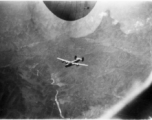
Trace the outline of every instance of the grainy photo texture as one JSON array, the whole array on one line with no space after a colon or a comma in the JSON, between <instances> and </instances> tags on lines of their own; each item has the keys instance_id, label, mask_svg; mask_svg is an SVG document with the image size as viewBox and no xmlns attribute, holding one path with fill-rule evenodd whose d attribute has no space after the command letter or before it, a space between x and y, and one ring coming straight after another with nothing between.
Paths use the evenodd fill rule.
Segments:
<instances>
[{"instance_id":1,"label":"grainy photo texture","mask_svg":"<svg viewBox=\"0 0 152 120\"><path fill-rule=\"evenodd\" d=\"M152 88L151 84L152 78L151 70L152 54L152 2L150 1L93 1L46 1L40 0L38 1L0 1L0 118L7 119L58 119L108 119L112 118L119 119L151 119L152 115Z\"/></svg>"}]
</instances>

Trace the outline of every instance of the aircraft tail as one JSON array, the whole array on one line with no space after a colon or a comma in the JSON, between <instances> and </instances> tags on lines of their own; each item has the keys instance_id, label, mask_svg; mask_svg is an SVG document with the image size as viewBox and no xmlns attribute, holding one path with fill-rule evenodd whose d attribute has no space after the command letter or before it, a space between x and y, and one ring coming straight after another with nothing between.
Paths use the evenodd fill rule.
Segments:
<instances>
[{"instance_id":1,"label":"aircraft tail","mask_svg":"<svg viewBox=\"0 0 152 120\"><path fill-rule=\"evenodd\" d=\"M84 61L84 57L82 57L82 63Z\"/></svg>"},{"instance_id":2,"label":"aircraft tail","mask_svg":"<svg viewBox=\"0 0 152 120\"><path fill-rule=\"evenodd\" d=\"M74 58L76 61L77 57L77 56L75 56Z\"/></svg>"}]
</instances>

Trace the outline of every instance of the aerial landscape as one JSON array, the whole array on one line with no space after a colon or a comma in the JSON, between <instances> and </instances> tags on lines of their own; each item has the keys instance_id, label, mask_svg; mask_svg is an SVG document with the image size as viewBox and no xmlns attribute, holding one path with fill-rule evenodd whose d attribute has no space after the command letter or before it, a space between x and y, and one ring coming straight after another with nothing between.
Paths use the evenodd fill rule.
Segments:
<instances>
[{"instance_id":1,"label":"aerial landscape","mask_svg":"<svg viewBox=\"0 0 152 120\"><path fill-rule=\"evenodd\" d=\"M63 119L72 118L70 119L98 118L102 116L105 112L129 95L130 91L133 92L134 85L139 82L142 87L151 72L151 66L152 24L152 2L148 1L128 2L101 2L97 1L92 4L86 4L91 6L91 10L87 7L86 7L89 11L82 15L82 14L76 18L72 17L67 19L61 15L61 18L50 10L43 1L0 1L0 86L0 118L45 119ZM129 116L129 111L125 109L113 116L116 118L147 118L152 116L152 112L149 112L152 108L151 102L147 101L152 99L148 94L149 97L140 97L143 106L149 106L148 111L145 107L144 110L132 110L135 111L147 111L143 115ZM135 102L131 103L138 107L136 100Z\"/></svg>"}]
</instances>

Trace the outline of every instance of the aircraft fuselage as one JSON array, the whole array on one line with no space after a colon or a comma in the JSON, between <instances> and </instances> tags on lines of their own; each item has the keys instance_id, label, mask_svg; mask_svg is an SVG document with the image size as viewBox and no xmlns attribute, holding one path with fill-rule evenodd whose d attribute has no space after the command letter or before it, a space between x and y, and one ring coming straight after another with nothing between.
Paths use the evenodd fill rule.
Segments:
<instances>
[{"instance_id":1,"label":"aircraft fuselage","mask_svg":"<svg viewBox=\"0 0 152 120\"><path fill-rule=\"evenodd\" d=\"M79 58L77 59L72 61L72 63L77 63L81 61L81 59Z\"/></svg>"},{"instance_id":2,"label":"aircraft fuselage","mask_svg":"<svg viewBox=\"0 0 152 120\"><path fill-rule=\"evenodd\" d=\"M79 63L77 62L81 61L81 59L78 59L74 60L69 63L67 63L65 67L69 67L73 65L73 63Z\"/></svg>"}]
</instances>

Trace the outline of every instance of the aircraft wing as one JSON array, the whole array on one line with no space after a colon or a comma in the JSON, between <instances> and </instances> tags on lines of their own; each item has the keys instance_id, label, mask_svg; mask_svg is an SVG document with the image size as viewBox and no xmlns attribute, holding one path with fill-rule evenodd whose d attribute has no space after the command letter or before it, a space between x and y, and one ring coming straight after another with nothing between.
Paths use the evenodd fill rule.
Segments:
<instances>
[{"instance_id":1,"label":"aircraft wing","mask_svg":"<svg viewBox=\"0 0 152 120\"><path fill-rule=\"evenodd\" d=\"M89 66L87 64L77 63L72 63L73 65L84 66Z\"/></svg>"},{"instance_id":2,"label":"aircraft wing","mask_svg":"<svg viewBox=\"0 0 152 120\"><path fill-rule=\"evenodd\" d=\"M57 57L57 59L65 63L70 63L70 61Z\"/></svg>"}]
</instances>

